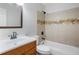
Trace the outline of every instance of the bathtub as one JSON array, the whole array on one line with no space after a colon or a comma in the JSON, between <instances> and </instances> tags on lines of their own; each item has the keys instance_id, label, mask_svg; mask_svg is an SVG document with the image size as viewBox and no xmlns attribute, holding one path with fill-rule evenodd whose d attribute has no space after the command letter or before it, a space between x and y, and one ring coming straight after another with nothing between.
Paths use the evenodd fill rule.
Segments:
<instances>
[{"instance_id":1,"label":"bathtub","mask_svg":"<svg viewBox=\"0 0 79 59\"><path fill-rule=\"evenodd\" d=\"M46 40L45 43L45 45L50 46L51 50L51 54L54 55L79 55L79 48L72 46L67 45L59 43Z\"/></svg>"}]
</instances>

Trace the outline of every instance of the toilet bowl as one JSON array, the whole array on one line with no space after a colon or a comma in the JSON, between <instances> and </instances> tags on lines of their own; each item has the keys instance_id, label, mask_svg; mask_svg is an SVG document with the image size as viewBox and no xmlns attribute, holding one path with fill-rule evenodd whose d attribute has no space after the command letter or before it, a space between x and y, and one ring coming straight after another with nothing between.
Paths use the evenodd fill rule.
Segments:
<instances>
[{"instance_id":1,"label":"toilet bowl","mask_svg":"<svg viewBox=\"0 0 79 59\"><path fill-rule=\"evenodd\" d=\"M49 46L47 46L45 45L43 40L41 41L39 40L39 36L37 35L33 37L37 39L37 53L41 55L47 55L51 54L50 51L51 51Z\"/></svg>"},{"instance_id":2,"label":"toilet bowl","mask_svg":"<svg viewBox=\"0 0 79 59\"><path fill-rule=\"evenodd\" d=\"M37 48L37 52L42 55L47 55L51 54L50 51L50 47L45 45L38 45Z\"/></svg>"}]
</instances>

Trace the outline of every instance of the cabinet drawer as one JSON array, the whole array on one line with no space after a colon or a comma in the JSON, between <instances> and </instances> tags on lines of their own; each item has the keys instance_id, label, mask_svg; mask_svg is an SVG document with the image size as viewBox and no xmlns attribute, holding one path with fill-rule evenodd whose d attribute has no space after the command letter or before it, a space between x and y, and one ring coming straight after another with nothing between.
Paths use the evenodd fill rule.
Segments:
<instances>
[{"instance_id":1,"label":"cabinet drawer","mask_svg":"<svg viewBox=\"0 0 79 59\"><path fill-rule=\"evenodd\" d=\"M25 52L23 51L27 51L35 47L36 47L36 41L35 41L33 42L32 42L28 44L26 44L22 46L15 49L14 49L2 54L3 55L21 55L21 54Z\"/></svg>"}]
</instances>

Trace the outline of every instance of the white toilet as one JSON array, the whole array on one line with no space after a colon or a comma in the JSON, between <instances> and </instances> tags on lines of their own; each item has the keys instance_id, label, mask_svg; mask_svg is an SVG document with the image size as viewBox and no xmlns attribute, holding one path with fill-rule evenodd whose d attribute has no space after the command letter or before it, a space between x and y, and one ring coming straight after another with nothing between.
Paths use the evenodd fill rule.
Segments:
<instances>
[{"instance_id":1,"label":"white toilet","mask_svg":"<svg viewBox=\"0 0 79 59\"><path fill-rule=\"evenodd\" d=\"M37 48L37 52L42 55L50 55L51 54L50 51L50 47L45 45L38 45Z\"/></svg>"},{"instance_id":2,"label":"white toilet","mask_svg":"<svg viewBox=\"0 0 79 59\"><path fill-rule=\"evenodd\" d=\"M41 42L39 42L39 36L35 36L37 40L37 53L41 55L47 55L51 54L50 51L50 47L43 44L42 45L43 41Z\"/></svg>"},{"instance_id":3,"label":"white toilet","mask_svg":"<svg viewBox=\"0 0 79 59\"><path fill-rule=\"evenodd\" d=\"M51 54L50 50L51 51L49 46L45 46L47 45L43 44L42 45L43 41L39 42L39 36L35 35L37 36L32 36L37 39L37 53L41 55L47 55Z\"/></svg>"}]
</instances>

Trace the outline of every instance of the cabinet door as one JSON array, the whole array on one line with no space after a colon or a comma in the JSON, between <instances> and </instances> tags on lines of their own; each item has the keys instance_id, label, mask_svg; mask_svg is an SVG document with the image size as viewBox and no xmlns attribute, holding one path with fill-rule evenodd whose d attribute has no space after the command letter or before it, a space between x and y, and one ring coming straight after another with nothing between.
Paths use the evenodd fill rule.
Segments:
<instances>
[{"instance_id":1,"label":"cabinet door","mask_svg":"<svg viewBox=\"0 0 79 59\"><path fill-rule=\"evenodd\" d=\"M36 55L36 48L32 48L34 49L30 49L29 51L25 51L24 54L25 55Z\"/></svg>"}]
</instances>

